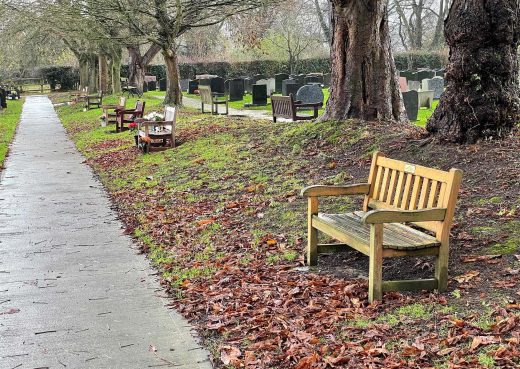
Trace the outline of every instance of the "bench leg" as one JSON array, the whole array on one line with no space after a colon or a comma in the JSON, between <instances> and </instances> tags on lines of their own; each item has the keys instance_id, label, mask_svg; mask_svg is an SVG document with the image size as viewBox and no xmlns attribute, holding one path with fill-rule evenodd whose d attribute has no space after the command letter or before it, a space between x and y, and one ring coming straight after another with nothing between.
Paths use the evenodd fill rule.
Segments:
<instances>
[{"instance_id":1,"label":"bench leg","mask_svg":"<svg viewBox=\"0 0 520 369\"><path fill-rule=\"evenodd\" d=\"M307 258L307 263L309 266L313 266L317 265L318 253L318 230L312 226L312 217L318 213L318 198L314 197L308 197L308 235Z\"/></svg>"},{"instance_id":2,"label":"bench leg","mask_svg":"<svg viewBox=\"0 0 520 369\"><path fill-rule=\"evenodd\" d=\"M441 246L439 250L439 254L436 258L435 263L435 277L438 282L438 291L442 293L446 290L447 286L448 276L448 268L449 246L449 240L446 239L441 242Z\"/></svg>"},{"instance_id":3,"label":"bench leg","mask_svg":"<svg viewBox=\"0 0 520 369\"><path fill-rule=\"evenodd\" d=\"M383 251L382 243L383 241L383 224L372 224L370 230L370 242L369 265L369 292L368 299L370 303L376 300L380 301L382 298L382 273Z\"/></svg>"}]
</instances>

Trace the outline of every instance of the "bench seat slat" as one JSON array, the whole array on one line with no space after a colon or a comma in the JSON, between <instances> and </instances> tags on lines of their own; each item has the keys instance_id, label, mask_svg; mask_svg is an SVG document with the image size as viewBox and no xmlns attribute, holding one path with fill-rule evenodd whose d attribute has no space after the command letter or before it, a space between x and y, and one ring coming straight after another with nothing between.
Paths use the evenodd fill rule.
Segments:
<instances>
[{"instance_id":1,"label":"bench seat slat","mask_svg":"<svg viewBox=\"0 0 520 369\"><path fill-rule=\"evenodd\" d=\"M438 247L441 243L433 237L405 225L396 223L384 224L383 241L383 249L406 250L418 250L433 247ZM357 239L361 243L369 245L370 241L370 226L362 222L361 217L366 213L362 212L354 212L356 213L334 214L330 214L320 213L312 218L325 223L339 232L348 234L350 236Z\"/></svg>"}]
</instances>

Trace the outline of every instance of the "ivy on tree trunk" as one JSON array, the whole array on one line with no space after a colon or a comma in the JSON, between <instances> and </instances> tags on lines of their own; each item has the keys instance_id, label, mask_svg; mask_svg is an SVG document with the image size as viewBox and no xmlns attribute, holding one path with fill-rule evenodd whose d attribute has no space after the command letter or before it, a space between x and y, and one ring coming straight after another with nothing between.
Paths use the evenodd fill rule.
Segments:
<instances>
[{"instance_id":1,"label":"ivy on tree trunk","mask_svg":"<svg viewBox=\"0 0 520 369\"><path fill-rule=\"evenodd\" d=\"M520 2L516 0L454 0L445 23L445 39L450 48L450 55L446 73L446 89L437 108L427 124L428 131L437 135L442 139L463 143L472 143L481 138L506 136L518 121L520 109L518 78L518 55L520 20Z\"/></svg>"}]
</instances>

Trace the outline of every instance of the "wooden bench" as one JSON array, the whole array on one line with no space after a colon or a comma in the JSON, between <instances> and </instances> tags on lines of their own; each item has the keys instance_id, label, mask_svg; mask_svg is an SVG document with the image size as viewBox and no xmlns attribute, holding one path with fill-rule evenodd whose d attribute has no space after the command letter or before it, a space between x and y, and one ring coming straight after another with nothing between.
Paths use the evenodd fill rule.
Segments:
<instances>
[{"instance_id":1,"label":"wooden bench","mask_svg":"<svg viewBox=\"0 0 520 369\"><path fill-rule=\"evenodd\" d=\"M437 289L440 293L447 288L449 237L462 176L462 171L453 168L448 172L387 158L376 152L373 157L368 183L355 184L346 186L311 186L302 190L302 195L308 198L308 238L307 259L308 265L316 265L318 253L341 251L345 246L349 246L369 256L369 301L381 300L383 291ZM436 255L435 278L422 280L382 281L382 263L384 257L418 256ZM363 211L344 214L326 214L318 212L319 196L345 196L347 195L364 195ZM318 244L318 230L340 242L339 244Z\"/></svg>"},{"instance_id":2,"label":"wooden bench","mask_svg":"<svg viewBox=\"0 0 520 369\"><path fill-rule=\"evenodd\" d=\"M206 113L204 109L206 103L207 104L211 105L211 114L218 114L218 106L225 104L226 108L225 116L229 114L229 104L228 95L221 93L216 93L212 92L210 86L199 86L199 92L201 99L201 107L202 113Z\"/></svg>"},{"instance_id":3,"label":"wooden bench","mask_svg":"<svg viewBox=\"0 0 520 369\"><path fill-rule=\"evenodd\" d=\"M171 148L175 148L175 130L177 113L177 109L174 107L165 107L164 121L147 121L141 119L137 120L138 124L138 134L137 142L138 148L142 149L144 153L149 153L150 148L159 146L166 147L168 142Z\"/></svg>"},{"instance_id":4,"label":"wooden bench","mask_svg":"<svg viewBox=\"0 0 520 369\"><path fill-rule=\"evenodd\" d=\"M126 97L122 96L121 95L119 102L120 103L116 105L114 104L102 105L103 114L106 124L116 123L117 114L116 110L124 110L126 107Z\"/></svg>"},{"instance_id":5,"label":"wooden bench","mask_svg":"<svg viewBox=\"0 0 520 369\"><path fill-rule=\"evenodd\" d=\"M138 100L134 109L132 110L127 110L126 108L120 109L116 109L116 132L121 132L124 130L129 129L123 125L126 123L130 123L134 122L138 118L142 118L144 114L145 106L146 101L140 101Z\"/></svg>"},{"instance_id":6,"label":"wooden bench","mask_svg":"<svg viewBox=\"0 0 520 369\"><path fill-rule=\"evenodd\" d=\"M291 94L288 96L275 96L271 94L271 104L272 108L273 120L276 123L277 118L282 118L291 119L292 121L303 120L310 120L314 119L318 117L318 111L323 105L323 103L304 104L298 101L294 101L293 95ZM313 115L298 115L298 109L303 109L305 108L313 109Z\"/></svg>"},{"instance_id":7,"label":"wooden bench","mask_svg":"<svg viewBox=\"0 0 520 369\"><path fill-rule=\"evenodd\" d=\"M103 97L103 93L101 92L100 92L96 95L90 95L85 97L85 106L87 110L90 110L92 106L93 107L100 108L102 104Z\"/></svg>"}]
</instances>

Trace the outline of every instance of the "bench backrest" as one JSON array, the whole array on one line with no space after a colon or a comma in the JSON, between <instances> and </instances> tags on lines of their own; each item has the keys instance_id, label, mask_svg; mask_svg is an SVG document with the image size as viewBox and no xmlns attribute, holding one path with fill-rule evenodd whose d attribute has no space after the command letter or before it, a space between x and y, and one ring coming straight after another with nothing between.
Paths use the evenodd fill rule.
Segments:
<instances>
[{"instance_id":1,"label":"bench backrest","mask_svg":"<svg viewBox=\"0 0 520 369\"><path fill-rule=\"evenodd\" d=\"M138 100L136 103L134 115L134 118L142 117L144 115L145 103L147 102Z\"/></svg>"},{"instance_id":2,"label":"bench backrest","mask_svg":"<svg viewBox=\"0 0 520 369\"><path fill-rule=\"evenodd\" d=\"M279 117L293 119L296 113L296 110L294 106L294 99L292 93L288 96L277 96L271 95L271 101L272 111L273 117Z\"/></svg>"},{"instance_id":3,"label":"bench backrest","mask_svg":"<svg viewBox=\"0 0 520 369\"><path fill-rule=\"evenodd\" d=\"M175 125L176 119L176 115L177 111L176 107L166 107L165 110L165 114L164 121L169 122L173 122L173 125Z\"/></svg>"},{"instance_id":4,"label":"bench backrest","mask_svg":"<svg viewBox=\"0 0 520 369\"><path fill-rule=\"evenodd\" d=\"M209 86L200 86L199 84L199 92L201 99L202 103L207 104L211 104L212 102L212 94L211 87Z\"/></svg>"},{"instance_id":5,"label":"bench backrest","mask_svg":"<svg viewBox=\"0 0 520 369\"><path fill-rule=\"evenodd\" d=\"M447 208L445 221L437 221L414 223L419 227L436 233L438 239L444 236L448 236L451 227L462 176L462 171L453 168L449 172L408 163L384 157L377 151L373 157L372 164L369 176L370 190L365 199L364 207L366 212L369 208L376 209L388 209L415 210L435 208Z\"/></svg>"}]
</instances>

